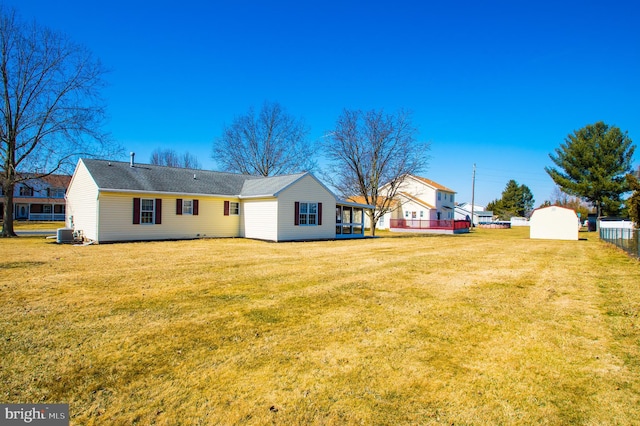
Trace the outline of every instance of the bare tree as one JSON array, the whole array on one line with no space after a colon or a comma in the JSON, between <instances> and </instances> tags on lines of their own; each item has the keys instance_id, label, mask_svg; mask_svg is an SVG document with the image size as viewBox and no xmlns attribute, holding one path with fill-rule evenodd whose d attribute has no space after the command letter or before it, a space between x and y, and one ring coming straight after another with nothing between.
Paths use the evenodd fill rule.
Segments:
<instances>
[{"instance_id":1,"label":"bare tree","mask_svg":"<svg viewBox=\"0 0 640 426\"><path fill-rule=\"evenodd\" d=\"M150 163L156 165L160 165L172 167L178 167L178 157L177 153L173 150L167 149L165 150L158 148L151 153Z\"/></svg>"},{"instance_id":2,"label":"bare tree","mask_svg":"<svg viewBox=\"0 0 640 426\"><path fill-rule=\"evenodd\" d=\"M418 130L413 124L411 113L401 110L393 114L388 114L381 110L361 111L345 110L338 119L334 130L328 134L324 150L329 161L328 173L324 175L333 186L339 190L344 197L358 195L363 197L365 203L377 207L374 211L368 213L371 221L371 235L375 235L375 228L378 221L383 215L391 210L392 202L406 175L419 173L427 166L429 143L417 141L416 137Z\"/></svg>"},{"instance_id":3,"label":"bare tree","mask_svg":"<svg viewBox=\"0 0 640 426\"><path fill-rule=\"evenodd\" d=\"M201 167L198 158L188 152L185 152L182 156L181 163L183 168L194 169L200 169Z\"/></svg>"},{"instance_id":4,"label":"bare tree","mask_svg":"<svg viewBox=\"0 0 640 426\"><path fill-rule=\"evenodd\" d=\"M153 151L150 160L151 164L167 166L171 167L184 168L197 169L201 167L197 157L187 152L181 155L177 154L173 149L162 149L158 148Z\"/></svg>"},{"instance_id":5,"label":"bare tree","mask_svg":"<svg viewBox=\"0 0 640 426\"><path fill-rule=\"evenodd\" d=\"M276 103L265 102L257 116L252 107L247 114L235 118L232 124L224 127L222 136L214 142L212 158L220 165L223 170L254 175L269 176L313 170L316 166L314 159L315 155L314 145L307 138L308 130L302 119L297 119L287 113L280 104Z\"/></svg>"},{"instance_id":6,"label":"bare tree","mask_svg":"<svg viewBox=\"0 0 640 426\"><path fill-rule=\"evenodd\" d=\"M0 7L0 145L0 180L2 184L4 203L2 237L16 236L13 227L13 195L16 184L27 179L36 179L59 171L70 170L78 156L90 156L104 154L109 146L107 136L100 130L105 113L98 92L104 86L102 78L105 72L99 61L94 60L87 49L71 41L64 35L33 23L25 23L19 20L15 11Z\"/></svg>"}]
</instances>

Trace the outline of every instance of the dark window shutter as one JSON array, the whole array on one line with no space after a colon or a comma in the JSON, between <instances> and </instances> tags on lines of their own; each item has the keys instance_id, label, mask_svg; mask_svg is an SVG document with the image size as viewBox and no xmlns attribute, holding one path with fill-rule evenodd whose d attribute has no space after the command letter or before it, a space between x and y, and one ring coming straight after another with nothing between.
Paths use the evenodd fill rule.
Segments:
<instances>
[{"instance_id":1,"label":"dark window shutter","mask_svg":"<svg viewBox=\"0 0 640 426\"><path fill-rule=\"evenodd\" d=\"M182 215L182 211L183 201L182 199L177 199L176 202L176 215Z\"/></svg>"},{"instance_id":2,"label":"dark window shutter","mask_svg":"<svg viewBox=\"0 0 640 426\"><path fill-rule=\"evenodd\" d=\"M294 213L294 225L297 226L299 225L299 213L300 209L299 202L295 202Z\"/></svg>"},{"instance_id":3,"label":"dark window shutter","mask_svg":"<svg viewBox=\"0 0 640 426\"><path fill-rule=\"evenodd\" d=\"M230 202L228 201L224 201L224 216L229 216L230 212Z\"/></svg>"},{"instance_id":4,"label":"dark window shutter","mask_svg":"<svg viewBox=\"0 0 640 426\"><path fill-rule=\"evenodd\" d=\"M141 205L140 198L134 198L133 201L133 224L140 224L140 213Z\"/></svg>"},{"instance_id":5,"label":"dark window shutter","mask_svg":"<svg viewBox=\"0 0 640 426\"><path fill-rule=\"evenodd\" d=\"M318 203L318 224L319 226L322 225L322 203Z\"/></svg>"},{"instance_id":6,"label":"dark window shutter","mask_svg":"<svg viewBox=\"0 0 640 426\"><path fill-rule=\"evenodd\" d=\"M162 199L156 199L155 202L155 224L161 224L162 222Z\"/></svg>"},{"instance_id":7,"label":"dark window shutter","mask_svg":"<svg viewBox=\"0 0 640 426\"><path fill-rule=\"evenodd\" d=\"M199 200L195 199L193 201L193 207L192 209L193 215L198 215L199 211Z\"/></svg>"}]
</instances>

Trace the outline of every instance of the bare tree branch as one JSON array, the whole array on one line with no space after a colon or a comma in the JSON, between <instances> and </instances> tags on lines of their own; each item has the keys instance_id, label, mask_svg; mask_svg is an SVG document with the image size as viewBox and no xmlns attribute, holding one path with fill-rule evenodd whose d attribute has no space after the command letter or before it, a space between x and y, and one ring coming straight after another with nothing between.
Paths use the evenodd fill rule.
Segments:
<instances>
[{"instance_id":1,"label":"bare tree branch","mask_svg":"<svg viewBox=\"0 0 640 426\"><path fill-rule=\"evenodd\" d=\"M362 197L365 203L376 206L375 211L369 213L371 221L371 233L375 236L375 227L379 219L391 209L399 187L407 174L417 174L427 166L429 144L416 140L417 131L412 122L410 113L402 109L394 114L388 114L381 110L361 111L345 110L338 119L334 130L328 134L324 146L324 151L329 163L328 172L323 175L334 188L338 188L342 196L347 198L356 195ZM384 187L383 193L379 192Z\"/></svg>"},{"instance_id":2,"label":"bare tree branch","mask_svg":"<svg viewBox=\"0 0 640 426\"><path fill-rule=\"evenodd\" d=\"M150 159L150 163L156 165L160 165L172 167L183 168L197 169L201 167L197 157L187 152L179 156L173 149L162 149L158 148L153 151Z\"/></svg>"},{"instance_id":3,"label":"bare tree branch","mask_svg":"<svg viewBox=\"0 0 640 426\"><path fill-rule=\"evenodd\" d=\"M104 85L102 78L106 72L99 61L94 60L88 50L70 40L64 35L33 23L24 23L18 19L15 11L0 6L0 76L2 86L0 90L0 178L2 182L4 197L4 218L2 236L14 236L13 225L13 194L15 185L25 179L35 179L63 170L71 170L79 156L96 156L121 152L120 148L110 142L107 134L101 131L105 110L99 94Z\"/></svg>"},{"instance_id":4,"label":"bare tree branch","mask_svg":"<svg viewBox=\"0 0 640 426\"><path fill-rule=\"evenodd\" d=\"M224 127L222 136L214 142L212 158L218 163L223 170L253 175L270 176L306 171L311 171L316 168L314 144L307 140L308 130L303 121L290 115L277 103L265 102L257 116L251 107L246 115L236 117L231 125Z\"/></svg>"}]
</instances>

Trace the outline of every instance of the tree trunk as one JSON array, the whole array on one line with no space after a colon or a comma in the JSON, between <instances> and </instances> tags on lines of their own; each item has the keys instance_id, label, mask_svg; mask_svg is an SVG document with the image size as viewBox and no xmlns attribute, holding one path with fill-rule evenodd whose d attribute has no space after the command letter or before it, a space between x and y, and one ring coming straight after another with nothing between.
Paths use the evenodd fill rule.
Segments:
<instances>
[{"instance_id":1,"label":"tree trunk","mask_svg":"<svg viewBox=\"0 0 640 426\"><path fill-rule=\"evenodd\" d=\"M14 189L14 185L8 185L3 188L4 194L3 221L2 232L0 233L0 237L15 237L18 235L14 232L14 228L13 224L14 220L13 212L14 208L13 193Z\"/></svg>"},{"instance_id":2,"label":"tree trunk","mask_svg":"<svg viewBox=\"0 0 640 426\"><path fill-rule=\"evenodd\" d=\"M376 218L374 218L374 214L371 214L370 217L371 226L370 233L372 237L375 237L376 228L378 219Z\"/></svg>"}]
</instances>

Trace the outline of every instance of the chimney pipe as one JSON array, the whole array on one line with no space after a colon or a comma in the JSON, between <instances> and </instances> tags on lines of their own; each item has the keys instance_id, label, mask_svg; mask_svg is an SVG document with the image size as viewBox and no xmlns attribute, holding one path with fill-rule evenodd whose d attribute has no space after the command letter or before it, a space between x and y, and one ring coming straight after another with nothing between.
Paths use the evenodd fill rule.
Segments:
<instances>
[{"instance_id":1,"label":"chimney pipe","mask_svg":"<svg viewBox=\"0 0 640 426\"><path fill-rule=\"evenodd\" d=\"M135 152L130 152L130 157L131 155L130 162L130 167L134 167L134 162Z\"/></svg>"}]
</instances>

